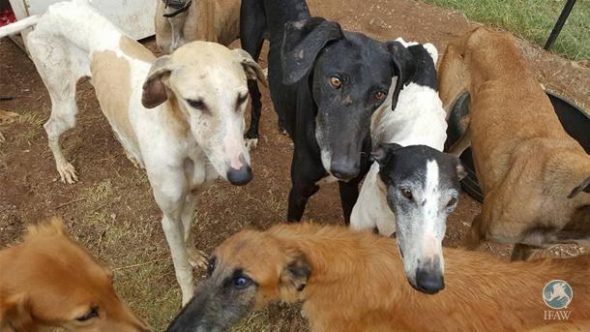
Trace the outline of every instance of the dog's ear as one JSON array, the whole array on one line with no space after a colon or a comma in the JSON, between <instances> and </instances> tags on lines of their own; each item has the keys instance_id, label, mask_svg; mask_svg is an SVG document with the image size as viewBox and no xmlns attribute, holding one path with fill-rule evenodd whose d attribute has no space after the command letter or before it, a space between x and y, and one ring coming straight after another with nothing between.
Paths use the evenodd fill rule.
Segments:
<instances>
[{"instance_id":1,"label":"dog's ear","mask_svg":"<svg viewBox=\"0 0 590 332\"><path fill-rule=\"evenodd\" d=\"M291 85L302 79L312 68L317 56L327 43L344 37L343 33L339 24L319 17L314 17L304 20L286 23L285 27L283 43L281 49L281 63L283 71L283 84Z\"/></svg>"},{"instance_id":2,"label":"dog's ear","mask_svg":"<svg viewBox=\"0 0 590 332\"><path fill-rule=\"evenodd\" d=\"M290 258L285 266L284 266L280 275L280 288L283 299L287 301L289 297L296 297L299 292L303 291L312 272L312 268L304 254L296 249L287 254Z\"/></svg>"},{"instance_id":3,"label":"dog's ear","mask_svg":"<svg viewBox=\"0 0 590 332\"><path fill-rule=\"evenodd\" d=\"M35 329L30 304L25 294L20 294L18 295L9 297L5 300L0 300L0 328L6 324L11 327L16 331L34 331Z\"/></svg>"},{"instance_id":4,"label":"dog's ear","mask_svg":"<svg viewBox=\"0 0 590 332\"><path fill-rule=\"evenodd\" d=\"M412 55L404 45L398 41L395 41L387 43L387 50L391 53L393 65L397 78L392 97L392 109L393 111L396 107L400 91L402 90L404 85L412 75L415 70L415 66Z\"/></svg>"},{"instance_id":5,"label":"dog's ear","mask_svg":"<svg viewBox=\"0 0 590 332\"><path fill-rule=\"evenodd\" d=\"M168 90L164 82L164 80L168 78L171 72L171 56L166 55L159 58L153 63L143 86L142 103L144 107L149 108L157 107L168 99Z\"/></svg>"},{"instance_id":6,"label":"dog's ear","mask_svg":"<svg viewBox=\"0 0 590 332\"><path fill-rule=\"evenodd\" d=\"M381 144L372 152L371 153L371 157L370 159L379 163L380 167L386 166L385 165L391 155L391 153L400 148L402 148L402 146L396 143L383 143L385 144Z\"/></svg>"},{"instance_id":7,"label":"dog's ear","mask_svg":"<svg viewBox=\"0 0 590 332\"><path fill-rule=\"evenodd\" d=\"M265 86L267 86L266 76L261 68L257 62L251 57L249 53L242 49L238 48L233 50L232 50L241 64L243 67L246 74L248 80L257 80Z\"/></svg>"},{"instance_id":8,"label":"dog's ear","mask_svg":"<svg viewBox=\"0 0 590 332\"><path fill-rule=\"evenodd\" d=\"M568 196L569 199L573 198L581 192L583 191L587 193L590 193L590 177L588 177L578 186L573 189Z\"/></svg>"}]
</instances>

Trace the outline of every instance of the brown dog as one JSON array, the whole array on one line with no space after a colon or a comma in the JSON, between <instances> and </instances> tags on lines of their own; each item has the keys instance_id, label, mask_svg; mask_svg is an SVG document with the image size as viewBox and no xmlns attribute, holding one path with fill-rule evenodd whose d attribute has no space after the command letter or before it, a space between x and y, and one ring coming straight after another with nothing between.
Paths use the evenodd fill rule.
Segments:
<instances>
[{"instance_id":1,"label":"brown dog","mask_svg":"<svg viewBox=\"0 0 590 332\"><path fill-rule=\"evenodd\" d=\"M479 28L449 44L440 65L439 80L440 94L446 109L450 109L463 93L468 92L471 98L469 127L462 143L456 144L462 148L469 146L465 142L470 138L477 175L484 197L482 213L473 220L468 246L475 249L483 239L516 244L512 259L527 259L533 248L559 243L590 244L590 158L577 141L567 135L559 121L548 98L539 84L529 66L517 48L511 35Z\"/></svg>"},{"instance_id":2,"label":"brown dog","mask_svg":"<svg viewBox=\"0 0 590 332\"><path fill-rule=\"evenodd\" d=\"M0 332L34 332L46 327L61 327L71 331L148 331L147 325L137 318L118 297L113 288L111 271L97 263L90 255L67 236L62 221L54 217L50 222L29 228L23 243L0 251Z\"/></svg>"},{"instance_id":3,"label":"brown dog","mask_svg":"<svg viewBox=\"0 0 590 332\"><path fill-rule=\"evenodd\" d=\"M227 45L239 38L240 0L158 0L155 18L156 42L161 51L170 53L187 42L198 40L205 40Z\"/></svg>"},{"instance_id":4,"label":"brown dog","mask_svg":"<svg viewBox=\"0 0 590 332\"><path fill-rule=\"evenodd\" d=\"M543 290L546 283L554 279L566 280L573 290L574 295L568 307L570 324L590 319L590 255L569 259L506 263L482 253L450 249L444 251L447 287L436 295L428 295L416 291L407 283L402 264L394 240L367 232L357 232L341 227L304 224L277 225L266 232L243 231L231 237L216 249L213 254L208 279L201 284L194 297L169 327L170 332L182 331L223 330L243 317L250 311L261 307L274 300L293 301L304 300L304 316L308 318L313 331L395 331L404 330L427 331L520 331L550 324L544 318L546 307L543 300Z\"/></svg>"}]
</instances>

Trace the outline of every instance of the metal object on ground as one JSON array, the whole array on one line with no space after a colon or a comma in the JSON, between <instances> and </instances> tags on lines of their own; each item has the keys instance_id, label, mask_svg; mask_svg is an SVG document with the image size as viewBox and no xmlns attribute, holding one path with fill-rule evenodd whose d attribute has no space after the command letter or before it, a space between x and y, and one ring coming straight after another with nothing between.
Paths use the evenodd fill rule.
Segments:
<instances>
[{"instance_id":1,"label":"metal object on ground","mask_svg":"<svg viewBox=\"0 0 590 332\"><path fill-rule=\"evenodd\" d=\"M548 39L543 49L549 50L559 35L566 21L570 14L573 7L577 0L567 0L567 1Z\"/></svg>"}]
</instances>

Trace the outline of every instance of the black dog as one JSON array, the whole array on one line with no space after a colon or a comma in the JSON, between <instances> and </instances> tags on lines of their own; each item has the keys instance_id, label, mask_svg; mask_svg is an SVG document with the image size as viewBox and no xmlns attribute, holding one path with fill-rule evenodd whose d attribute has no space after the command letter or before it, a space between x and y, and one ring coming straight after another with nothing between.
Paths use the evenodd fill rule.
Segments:
<instances>
[{"instance_id":1,"label":"black dog","mask_svg":"<svg viewBox=\"0 0 590 332\"><path fill-rule=\"evenodd\" d=\"M308 199L319 189L317 182L330 175L340 180L340 193L346 223L358 196L358 185L368 168L368 154L371 146L369 132L371 115L386 99L393 77L398 75L392 105L394 109L400 89L412 70L412 59L407 49L397 42L379 42L359 33L343 32L338 23L311 16L304 0L243 0L241 7L241 46L257 60L265 35L269 38L268 72L271 97L279 119L279 126L287 131L294 142L295 148L291 169L292 186L289 196L288 221L297 221L301 219ZM254 111L260 103L260 93L255 81L249 84L253 107L253 117L260 117Z\"/></svg>"}]
</instances>

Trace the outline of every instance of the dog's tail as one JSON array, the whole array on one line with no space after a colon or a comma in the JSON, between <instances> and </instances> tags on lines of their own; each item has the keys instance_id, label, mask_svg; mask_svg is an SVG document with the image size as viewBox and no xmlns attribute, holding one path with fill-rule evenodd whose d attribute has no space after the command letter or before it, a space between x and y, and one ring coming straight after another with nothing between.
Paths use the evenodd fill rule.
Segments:
<instances>
[{"instance_id":1,"label":"dog's tail","mask_svg":"<svg viewBox=\"0 0 590 332\"><path fill-rule=\"evenodd\" d=\"M0 39L10 35L18 33L23 30L29 27L36 25L40 16L34 15L29 17L28 17L13 23L0 28Z\"/></svg>"}]
</instances>

